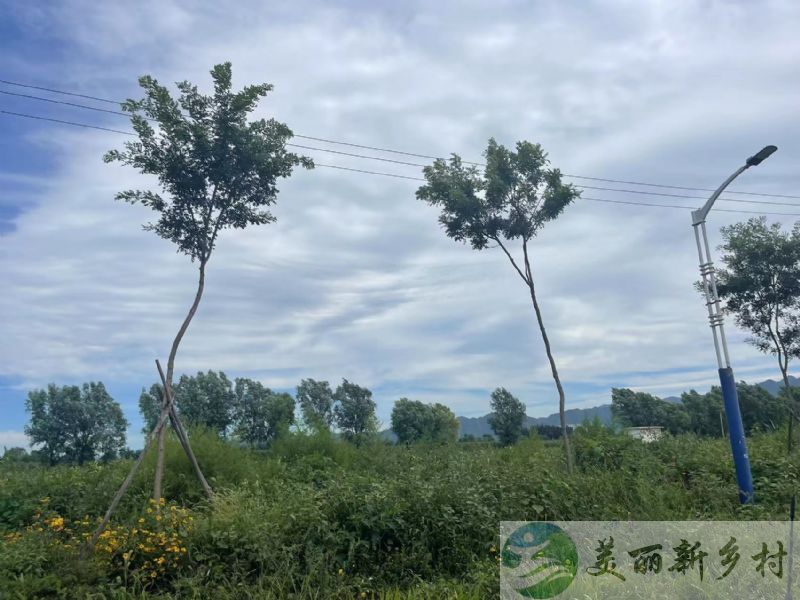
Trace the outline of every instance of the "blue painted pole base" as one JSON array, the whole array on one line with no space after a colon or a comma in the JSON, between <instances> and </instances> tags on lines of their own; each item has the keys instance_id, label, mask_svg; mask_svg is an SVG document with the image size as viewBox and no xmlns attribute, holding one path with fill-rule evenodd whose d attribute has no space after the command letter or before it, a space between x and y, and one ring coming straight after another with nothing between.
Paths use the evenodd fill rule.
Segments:
<instances>
[{"instance_id":1,"label":"blue painted pole base","mask_svg":"<svg viewBox=\"0 0 800 600\"><path fill-rule=\"evenodd\" d=\"M739 491L740 503L745 504L754 503L754 494L752 477L749 458L734 376L732 369L728 368L719 369L719 375L723 397L725 411L727 419L729 435Z\"/></svg>"}]
</instances>

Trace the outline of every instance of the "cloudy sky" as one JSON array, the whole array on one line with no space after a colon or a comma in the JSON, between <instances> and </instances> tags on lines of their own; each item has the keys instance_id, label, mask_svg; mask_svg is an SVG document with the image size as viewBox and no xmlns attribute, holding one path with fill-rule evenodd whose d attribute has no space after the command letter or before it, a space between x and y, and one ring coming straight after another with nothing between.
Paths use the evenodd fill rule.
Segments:
<instances>
[{"instance_id":1,"label":"cloudy sky","mask_svg":"<svg viewBox=\"0 0 800 600\"><path fill-rule=\"evenodd\" d=\"M781 150L737 181L734 190L800 196L798 98L800 94L800 3L791 0L759 2L604 1L276 2L92 2L24 3L0 0L0 79L116 100L138 96L136 77L149 73L166 84L187 78L208 90L212 64L232 61L235 86L268 81L276 87L256 113L285 121L297 134L437 156L453 153L478 161L490 135L508 146L521 138L543 144L554 164L570 175L713 188L748 156L769 142ZM524 400L533 417L555 412L557 398L526 289L499 250L473 251L444 237L435 211L414 198L417 181L317 167L282 183L275 225L225 233L209 266L205 298L178 355L178 372L213 369L256 378L275 389L291 389L302 377L355 381L373 389L384 424L398 396L443 402L463 416L486 414L490 390L503 385ZM131 420L131 446L141 445L138 392L155 380L154 358L166 359L169 344L194 294L196 268L164 241L141 229L149 211L113 201L115 191L149 184L134 171L101 162L103 152L122 145L125 135L0 114L0 446L23 443L26 391L43 385L103 380ZM716 382L716 364L702 301L692 288L698 268L689 211L703 200L585 189L585 198L681 205L684 209L579 201L534 241L533 270L570 408L608 403L612 386L627 386L665 396ZM129 128L122 117L0 93L0 109L118 129ZM744 332L730 331L733 364L738 378L756 381L777 375L773 361L746 345ZM319 163L419 177L420 168L314 151L304 151ZM800 200L730 195L732 199L792 204L719 203L721 209L800 214ZM113 109L109 104L1 84L0 91L29 94ZM609 188L704 196L695 192L569 179L573 183ZM416 162L421 160L296 138L298 144ZM714 211L708 220L715 245L719 227L753 215ZM786 224L800 217L769 216Z\"/></svg>"}]
</instances>

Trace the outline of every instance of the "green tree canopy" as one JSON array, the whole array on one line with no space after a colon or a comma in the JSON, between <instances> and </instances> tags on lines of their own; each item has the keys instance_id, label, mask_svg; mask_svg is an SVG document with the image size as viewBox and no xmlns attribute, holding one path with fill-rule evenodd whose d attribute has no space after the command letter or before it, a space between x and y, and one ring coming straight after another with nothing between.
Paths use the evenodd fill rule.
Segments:
<instances>
[{"instance_id":1,"label":"green tree canopy","mask_svg":"<svg viewBox=\"0 0 800 600\"><path fill-rule=\"evenodd\" d=\"M439 403L436 403L431 406L432 418L432 422L431 439L438 442L451 442L457 440L460 426L457 417L449 407Z\"/></svg>"},{"instance_id":2,"label":"green tree canopy","mask_svg":"<svg viewBox=\"0 0 800 600\"><path fill-rule=\"evenodd\" d=\"M748 341L762 352L776 356L787 396L793 399L785 408L797 414L797 405L789 381L789 363L800 356L800 222L796 223L791 232L784 231L779 223L767 225L765 217L757 217L744 222L721 228L724 242L721 247L723 268L718 271L718 291L727 312L734 315L738 326L752 333ZM790 420L790 446L791 442L791 424Z\"/></svg>"},{"instance_id":3,"label":"green tree canopy","mask_svg":"<svg viewBox=\"0 0 800 600\"><path fill-rule=\"evenodd\" d=\"M174 397L182 419L190 426L203 427L215 432L224 437L232 424L235 407L236 397L233 390L233 385L224 372L215 372L210 370L205 373L199 372L193 377L182 375L174 391Z\"/></svg>"},{"instance_id":4,"label":"green tree canopy","mask_svg":"<svg viewBox=\"0 0 800 600\"><path fill-rule=\"evenodd\" d=\"M236 407L234 421L234 435L244 442L257 447L263 447L267 445L288 429L294 421L295 401L289 393L277 393L264 386L259 382L245 378L237 378L235 384Z\"/></svg>"},{"instance_id":5,"label":"green tree canopy","mask_svg":"<svg viewBox=\"0 0 800 600\"><path fill-rule=\"evenodd\" d=\"M661 426L674 435L687 431L690 426L690 418L684 406L666 401L647 393L638 392L625 388L612 388L612 414L616 420L624 426L633 427Z\"/></svg>"},{"instance_id":6,"label":"green tree canopy","mask_svg":"<svg viewBox=\"0 0 800 600\"><path fill-rule=\"evenodd\" d=\"M118 403L110 396L101 382L88 382L79 387L49 385L46 390L36 390L29 393L26 403L27 410L30 414L30 420L24 429L32 443L51 465L61 462L82 463L97 459L113 459L125 446L127 422Z\"/></svg>"},{"instance_id":7,"label":"green tree canopy","mask_svg":"<svg viewBox=\"0 0 800 600\"><path fill-rule=\"evenodd\" d=\"M438 403L431 405L401 397L394 405L391 416L392 431L396 434L400 443L409 443L423 441L451 442L457 439L459 425L456 417L448 407Z\"/></svg>"},{"instance_id":8,"label":"green tree canopy","mask_svg":"<svg viewBox=\"0 0 800 600\"><path fill-rule=\"evenodd\" d=\"M194 376L183 375L173 388L173 398L182 419L190 426L207 428L224 437L228 432L233 422L236 400L232 383L222 371L218 372L210 370L205 373L199 372ZM157 422L163 397L163 387L159 384L153 384L148 391L143 390L139 400L140 411L145 421L145 432L150 432Z\"/></svg>"},{"instance_id":9,"label":"green tree canopy","mask_svg":"<svg viewBox=\"0 0 800 600\"><path fill-rule=\"evenodd\" d=\"M303 419L306 425L315 428L329 430L333 423L333 391L327 381L317 381L313 379L302 379L296 390L296 397L301 409Z\"/></svg>"},{"instance_id":10,"label":"green tree canopy","mask_svg":"<svg viewBox=\"0 0 800 600\"><path fill-rule=\"evenodd\" d=\"M232 91L232 71L230 62L214 66L211 72L214 90L212 95L202 95L196 86L185 80L176 84L180 93L176 99L152 76L142 76L138 81L146 96L140 100L127 100L122 109L131 113L131 122L139 139L125 143L125 150L110 150L104 157L106 162L117 161L157 177L164 195L148 190L130 190L117 193L117 199L141 204L158 213L158 219L144 228L176 244L179 250L204 266L209 259L221 230L271 223L275 220L268 207L276 202L278 193L277 180L290 176L295 166L313 167L313 161L286 151L286 144L294 134L286 125L273 119L248 121L247 117L273 88L270 84L249 85L238 92Z\"/></svg>"},{"instance_id":11,"label":"green tree canopy","mask_svg":"<svg viewBox=\"0 0 800 600\"><path fill-rule=\"evenodd\" d=\"M160 413L163 400L163 388L159 383L154 383L148 390L142 389L139 399L139 410L144 422L142 433L146 435L153 431L157 424Z\"/></svg>"},{"instance_id":12,"label":"green tree canopy","mask_svg":"<svg viewBox=\"0 0 800 600\"><path fill-rule=\"evenodd\" d=\"M334 419L337 426L341 431L345 438L360 444L365 438L376 433L378 428L377 418L375 414L376 404L372 399L372 392L368 389L343 379L342 383L337 388L334 394Z\"/></svg>"},{"instance_id":13,"label":"green tree canopy","mask_svg":"<svg viewBox=\"0 0 800 600\"><path fill-rule=\"evenodd\" d=\"M725 434L724 404L720 387L714 385L709 392L702 394L692 390L682 393L680 404L666 401L652 395L623 388L612 388L612 413L617 421L623 425L636 427L647 426L661 426L673 434L689 432L704 436L719 437ZM758 430L767 431L781 427L786 421L786 401L784 397L777 397L756 385L738 382L737 389L744 428L748 435Z\"/></svg>"},{"instance_id":14,"label":"green tree canopy","mask_svg":"<svg viewBox=\"0 0 800 600\"><path fill-rule=\"evenodd\" d=\"M489 418L489 423L493 431L502 445L512 445L522 436L526 415L526 409L523 403L504 388L500 387L492 392L490 401L492 412Z\"/></svg>"},{"instance_id":15,"label":"green tree canopy","mask_svg":"<svg viewBox=\"0 0 800 600\"><path fill-rule=\"evenodd\" d=\"M738 398L745 432L749 435L756 431L771 431L782 427L787 421L788 409L785 395L774 396L766 390L756 385L751 385L741 381L736 384ZM710 392L705 395L706 403L715 406L723 406L722 394L720 386L713 386ZM713 435L717 435L716 431Z\"/></svg>"}]
</instances>

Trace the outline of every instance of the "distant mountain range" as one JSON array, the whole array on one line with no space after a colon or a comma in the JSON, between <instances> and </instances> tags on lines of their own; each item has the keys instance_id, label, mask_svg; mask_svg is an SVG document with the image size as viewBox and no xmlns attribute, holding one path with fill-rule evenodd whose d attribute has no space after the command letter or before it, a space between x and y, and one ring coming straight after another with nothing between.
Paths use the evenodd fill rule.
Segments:
<instances>
[{"instance_id":1,"label":"distant mountain range","mask_svg":"<svg viewBox=\"0 0 800 600\"><path fill-rule=\"evenodd\" d=\"M580 424L586 420L593 420L596 416L603 424L611 424L611 404L606 404L600 406L582 409L569 409L565 412L567 423L571 425ZM460 426L459 437L470 435L479 438L486 434L493 435L489 422L490 414L479 417L458 417ZM558 412L545 417L526 417L525 427L529 428L541 425L560 425L560 420Z\"/></svg>"},{"instance_id":2,"label":"distant mountain range","mask_svg":"<svg viewBox=\"0 0 800 600\"><path fill-rule=\"evenodd\" d=\"M612 421L611 404L604 404L596 407L569 409L565 412L568 425L578 425L587 420L591 421L596 417L604 424L609 425ZM493 435L489 422L489 414L479 417L457 417L460 425L459 437L470 435L479 438L485 435ZM560 425L559 413L554 413L546 417L527 417L525 427L529 428L541 425ZM783 385L782 381L768 380L755 384L776 396ZM800 387L800 379L789 375L789 382L792 387ZM676 396L661 398L667 402L680 403L682 398ZM390 429L382 433L388 439L395 439Z\"/></svg>"}]
</instances>

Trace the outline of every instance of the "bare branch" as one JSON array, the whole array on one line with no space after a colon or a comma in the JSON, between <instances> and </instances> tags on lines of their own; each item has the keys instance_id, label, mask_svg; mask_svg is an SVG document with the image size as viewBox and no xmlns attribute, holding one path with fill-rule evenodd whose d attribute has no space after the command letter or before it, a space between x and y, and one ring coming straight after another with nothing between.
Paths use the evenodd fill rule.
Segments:
<instances>
[{"instance_id":1,"label":"bare branch","mask_svg":"<svg viewBox=\"0 0 800 600\"><path fill-rule=\"evenodd\" d=\"M530 286L531 285L530 281L523 273L518 266L514 259L505 246L500 240L498 235L498 237L490 238L495 240L502 249L506 255L517 272L526 284L526 285Z\"/></svg>"}]
</instances>

